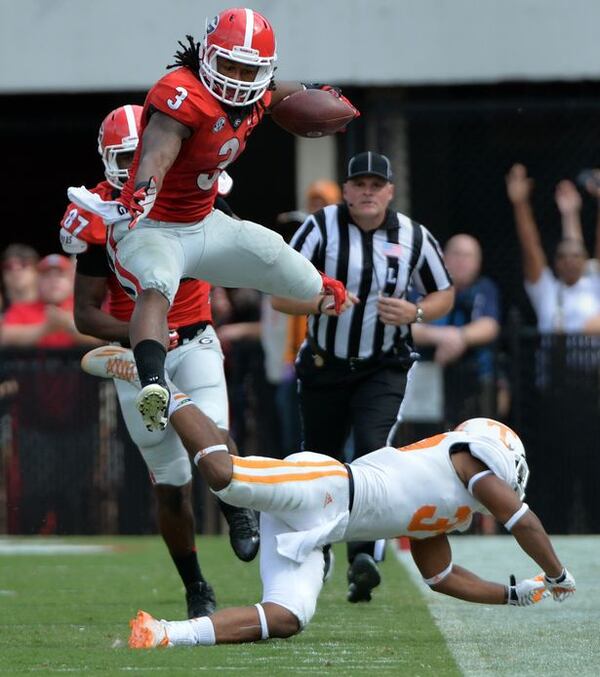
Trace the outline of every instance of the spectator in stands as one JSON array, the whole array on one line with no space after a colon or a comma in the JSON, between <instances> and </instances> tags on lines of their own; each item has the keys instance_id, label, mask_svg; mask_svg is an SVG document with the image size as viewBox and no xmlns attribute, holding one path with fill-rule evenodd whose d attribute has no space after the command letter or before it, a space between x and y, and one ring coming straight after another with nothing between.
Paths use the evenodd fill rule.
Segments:
<instances>
[{"instance_id":1,"label":"spectator in stands","mask_svg":"<svg viewBox=\"0 0 600 677\"><path fill-rule=\"evenodd\" d=\"M600 336L600 273L591 271L586 275L589 259L582 237L579 219L580 200L569 183L558 183L555 199L563 220L563 233L570 236L560 241L556 249L553 274L548 265L531 205L532 181L523 165L515 164L506 177L507 194L513 206L518 237L522 248L525 287L537 316L538 329L541 334L535 344L532 400L536 401L528 416L533 449L543 450L543 455L532 454L530 464L533 472L544 472L546 489L531 496L552 532L559 533L595 531L600 520L600 503L597 499L596 455L588 442L600 438L600 417L598 412ZM573 431L577 431L577 438L583 443L573 444Z\"/></svg>"},{"instance_id":2,"label":"spectator in stands","mask_svg":"<svg viewBox=\"0 0 600 677\"><path fill-rule=\"evenodd\" d=\"M515 164L506 176L507 193L513 207L518 239L521 245L526 291L536 313L539 331L545 333L600 334L600 274L585 275L588 254L581 239L562 239L556 249L554 261L555 273L550 270L541 242L539 232L530 202L533 181L528 177L526 168L520 164ZM563 194L559 193L559 203L564 194L563 184Z\"/></svg>"},{"instance_id":3,"label":"spectator in stands","mask_svg":"<svg viewBox=\"0 0 600 677\"><path fill-rule=\"evenodd\" d=\"M310 183L305 192L305 202L304 209L300 209L287 212L280 213L277 217L278 230L288 243L296 230L306 219L309 215L327 206L341 202L342 198L340 186L335 182L329 179L319 179Z\"/></svg>"},{"instance_id":4,"label":"spectator in stands","mask_svg":"<svg viewBox=\"0 0 600 677\"><path fill-rule=\"evenodd\" d=\"M4 317L0 337L0 345L25 347L32 346L51 348L65 348L81 345L98 345L99 341L91 337L80 334L76 329L73 317L73 299L74 267L70 259L59 254L51 254L40 261L36 267L39 274L38 289L38 298L12 302ZM25 290L25 284L18 289Z\"/></svg>"},{"instance_id":5,"label":"spectator in stands","mask_svg":"<svg viewBox=\"0 0 600 677\"><path fill-rule=\"evenodd\" d=\"M581 219L582 197L574 183L568 180L563 180L557 185L555 193L555 202L561 215L562 235L563 239L571 239L584 243L583 229ZM600 170L583 171L583 177L577 179L580 184L597 202L596 227L593 257L587 260L585 274L597 274L600 270ZM588 173L592 175L586 177ZM600 333L600 327L597 332Z\"/></svg>"},{"instance_id":6,"label":"spectator in stands","mask_svg":"<svg viewBox=\"0 0 600 677\"><path fill-rule=\"evenodd\" d=\"M2 264L2 278L5 307L18 302L32 302L38 299L38 275L36 266L39 260L38 254L32 247L22 244L10 244L2 254L1 260Z\"/></svg>"},{"instance_id":7,"label":"spectator in stands","mask_svg":"<svg viewBox=\"0 0 600 677\"><path fill-rule=\"evenodd\" d=\"M461 421L475 416L495 417L494 343L498 337L500 329L500 308L498 288L492 280L480 275L482 259L480 243L473 237L466 234L458 234L449 239L444 250L446 265L456 289L455 307L446 315L433 323L414 324L412 328L413 336L417 347L431 347L432 357L435 362L445 368L446 395L445 400L446 425L454 427ZM465 393L465 397L456 397L457 392Z\"/></svg>"}]
</instances>

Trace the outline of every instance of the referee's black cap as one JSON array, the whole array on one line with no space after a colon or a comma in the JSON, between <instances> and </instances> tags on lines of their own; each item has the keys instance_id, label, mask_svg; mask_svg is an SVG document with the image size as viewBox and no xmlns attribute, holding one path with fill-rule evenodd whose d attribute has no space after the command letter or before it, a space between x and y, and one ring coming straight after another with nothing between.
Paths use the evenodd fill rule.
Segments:
<instances>
[{"instance_id":1,"label":"referee's black cap","mask_svg":"<svg viewBox=\"0 0 600 677\"><path fill-rule=\"evenodd\" d=\"M367 151L356 154L349 160L346 179L347 180L363 176L376 176L384 179L385 181L392 182L393 177L390 160L385 156L371 151Z\"/></svg>"}]
</instances>

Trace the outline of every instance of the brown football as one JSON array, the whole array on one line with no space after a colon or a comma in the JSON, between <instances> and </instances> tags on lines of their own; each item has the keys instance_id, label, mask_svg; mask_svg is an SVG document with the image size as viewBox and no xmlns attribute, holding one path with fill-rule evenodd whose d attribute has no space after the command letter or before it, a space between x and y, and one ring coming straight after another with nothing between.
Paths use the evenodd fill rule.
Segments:
<instances>
[{"instance_id":1,"label":"brown football","mask_svg":"<svg viewBox=\"0 0 600 677\"><path fill-rule=\"evenodd\" d=\"M332 92L316 89L308 89L294 92L283 99L272 108L271 113L273 120L280 126L287 131L303 137L314 138L336 133L346 126L355 116L355 109L343 100L336 96Z\"/></svg>"}]
</instances>

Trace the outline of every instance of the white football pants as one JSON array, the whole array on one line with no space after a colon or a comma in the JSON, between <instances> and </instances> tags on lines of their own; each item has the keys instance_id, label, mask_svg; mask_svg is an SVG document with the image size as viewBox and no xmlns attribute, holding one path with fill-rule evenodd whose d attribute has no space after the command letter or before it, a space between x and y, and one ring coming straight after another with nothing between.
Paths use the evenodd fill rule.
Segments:
<instances>
[{"instance_id":1,"label":"white football pants","mask_svg":"<svg viewBox=\"0 0 600 677\"><path fill-rule=\"evenodd\" d=\"M167 353L165 368L167 374L180 391L187 394L200 409L221 429L228 430L228 402L221 347L213 327L209 325L200 335L179 347ZM139 449L149 470L153 483L180 486L188 483L192 477L189 455L171 424L163 431L148 432L134 403L139 389L128 382L118 379L114 379L120 405L127 428L132 439Z\"/></svg>"},{"instance_id":2,"label":"white football pants","mask_svg":"<svg viewBox=\"0 0 600 677\"><path fill-rule=\"evenodd\" d=\"M144 289L157 289L172 303L181 279L186 278L201 279L218 286L238 288L252 288L266 293L301 299L311 299L323 289L321 277L310 261L287 245L279 234L253 222L234 219L214 209L206 218L194 224L182 224L146 219L139 222L132 230L128 230L128 222L119 222L109 229L107 249L120 283L133 298Z\"/></svg>"}]
</instances>

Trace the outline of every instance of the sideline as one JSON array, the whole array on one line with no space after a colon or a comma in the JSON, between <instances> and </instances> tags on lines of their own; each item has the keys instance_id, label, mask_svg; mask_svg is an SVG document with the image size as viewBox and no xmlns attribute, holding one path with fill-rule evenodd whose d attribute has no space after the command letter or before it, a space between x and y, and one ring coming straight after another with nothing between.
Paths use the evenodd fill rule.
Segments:
<instances>
[{"instance_id":1,"label":"sideline","mask_svg":"<svg viewBox=\"0 0 600 677\"><path fill-rule=\"evenodd\" d=\"M35 537L30 540L21 537L11 538L0 537L0 556L29 555L74 555L108 553L115 551L115 547L110 545L94 545L66 543L59 540L46 540L42 538Z\"/></svg>"},{"instance_id":2,"label":"sideline","mask_svg":"<svg viewBox=\"0 0 600 677\"><path fill-rule=\"evenodd\" d=\"M579 590L573 599L559 605L550 598L538 605L526 608L470 604L430 591L424 585L408 551L392 547L396 558L420 588L432 616L459 668L466 677L495 676L518 677L563 677L570 674L580 677L598 677L600 664L597 629L600 625L600 560L594 555L600 551L600 536L561 536L552 538L558 554L575 576ZM475 573L491 580L508 582L509 575L513 573L519 578L529 577L540 572L510 536L450 536L454 561L472 569Z\"/></svg>"}]
</instances>

